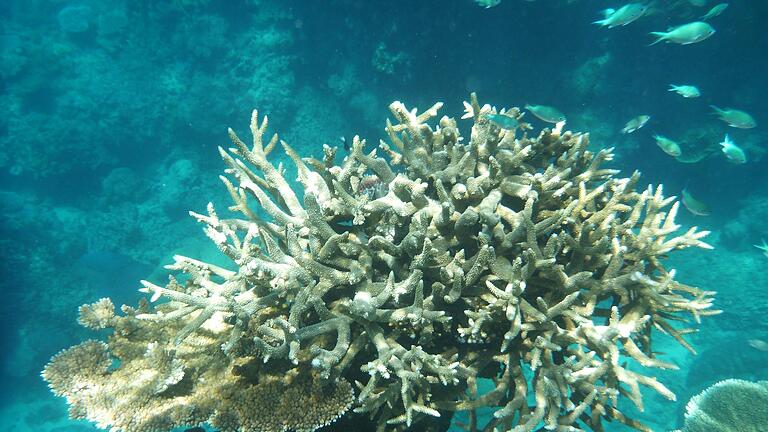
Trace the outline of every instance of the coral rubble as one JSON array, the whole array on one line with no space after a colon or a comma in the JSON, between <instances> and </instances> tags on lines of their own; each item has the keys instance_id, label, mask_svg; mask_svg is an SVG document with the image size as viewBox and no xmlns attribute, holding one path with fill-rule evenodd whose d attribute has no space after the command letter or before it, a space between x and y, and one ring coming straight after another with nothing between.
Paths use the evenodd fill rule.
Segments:
<instances>
[{"instance_id":1,"label":"coral rubble","mask_svg":"<svg viewBox=\"0 0 768 432\"><path fill-rule=\"evenodd\" d=\"M645 368L676 368L655 356L651 342L654 327L693 351L683 336L694 329L685 323L711 313L712 294L676 281L661 261L671 251L693 246L709 248L695 227L680 235L674 220L679 204L663 196L661 187L636 191L639 173L623 178L602 164L612 158L611 150L587 151L588 135L561 131L562 125L529 137L519 109L502 110L480 105L473 93L464 118L474 119L470 136L462 139L457 120L443 116L435 123L440 103L419 114L394 101L381 150L365 150L365 141L355 137L348 155L337 165L337 149L324 146L322 159L304 158L276 136L265 142L267 119L252 115L253 145L247 145L231 130L232 149L218 149L228 168L222 179L232 198L234 217L220 215L210 203L205 214L190 213L203 224L205 233L233 263L230 269L178 255L168 268L176 273L164 287L143 280L144 290L156 305L123 306L121 315L107 298L80 308L80 323L91 329L113 329L107 343L91 340L57 354L42 372L54 392L67 398L71 416L122 431L163 431L176 426L208 423L224 431L312 431L346 415L380 430L444 430L454 411L470 412L470 429L532 431L542 426L555 430L603 430L606 421L619 421L642 431L648 428L619 411L617 399L626 397L642 410L641 385L674 400L675 396ZM273 165L267 157L280 144L295 164L301 188L292 186L282 167ZM484 116L491 113L512 116L520 126L503 130ZM478 425L477 409L494 408L495 414L487 425ZM490 392L478 393L480 379L493 383Z\"/></svg>"}]
</instances>

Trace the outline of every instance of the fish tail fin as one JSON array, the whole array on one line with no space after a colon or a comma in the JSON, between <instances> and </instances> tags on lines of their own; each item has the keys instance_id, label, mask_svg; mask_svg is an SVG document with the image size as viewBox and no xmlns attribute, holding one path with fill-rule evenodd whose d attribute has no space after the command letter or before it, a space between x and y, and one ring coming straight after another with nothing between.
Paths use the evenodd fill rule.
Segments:
<instances>
[{"instance_id":1,"label":"fish tail fin","mask_svg":"<svg viewBox=\"0 0 768 432\"><path fill-rule=\"evenodd\" d=\"M725 134L724 140L718 144L721 146L721 150L726 154L727 150L733 147L733 144L728 135L729 134Z\"/></svg>"},{"instance_id":2,"label":"fish tail fin","mask_svg":"<svg viewBox=\"0 0 768 432\"><path fill-rule=\"evenodd\" d=\"M718 114L722 113L723 110L720 108L714 105L710 105L710 107L714 110L716 114Z\"/></svg>"},{"instance_id":3,"label":"fish tail fin","mask_svg":"<svg viewBox=\"0 0 768 432\"><path fill-rule=\"evenodd\" d=\"M659 43L660 42L666 40L667 34L666 32L650 32L649 34L658 37L655 41L648 45L648 46L652 46Z\"/></svg>"},{"instance_id":4,"label":"fish tail fin","mask_svg":"<svg viewBox=\"0 0 768 432\"><path fill-rule=\"evenodd\" d=\"M607 18L605 19L592 22L592 24L596 24L602 26L604 26L608 24L608 20Z\"/></svg>"}]
</instances>

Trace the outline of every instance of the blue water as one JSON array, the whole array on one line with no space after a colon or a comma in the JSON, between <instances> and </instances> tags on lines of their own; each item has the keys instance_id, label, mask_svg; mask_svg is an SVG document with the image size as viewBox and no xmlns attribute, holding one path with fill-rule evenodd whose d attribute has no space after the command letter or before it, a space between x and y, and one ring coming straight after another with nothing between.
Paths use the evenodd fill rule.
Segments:
<instances>
[{"instance_id":1,"label":"blue water","mask_svg":"<svg viewBox=\"0 0 768 432\"><path fill-rule=\"evenodd\" d=\"M768 354L748 341L768 341L768 259L755 246L768 236L768 55L768 2L737 0L710 23L718 30L711 38L691 45L657 44L648 33L695 20L718 2L657 1L649 14L628 25L611 29L590 23L602 18L600 10L622 4L595 0L505 0L488 10L469 0L392 1L40 0L5 0L0 3L0 283L1 294L0 423L6 431L94 431L89 423L68 421L64 402L50 393L38 375L50 356L93 335L76 323L78 305L107 296L131 305L140 298L138 280L166 283L165 265L178 253L214 262L218 253L186 212L203 212L209 200L224 208L229 197L217 178L223 168L216 147L226 146L228 125L246 137L249 114L255 108L269 116L271 128L303 155L322 156L322 144L337 146L357 133L374 143L385 137L383 126L393 100L424 109L439 101L446 102L441 114L460 116L470 92L477 92L481 101L498 107L543 104L558 107L568 118L567 129L590 132L594 148L615 147L614 165L625 174L641 170L644 184L664 184L667 195L679 195L684 186L712 210L707 217L682 211L679 223L709 230L713 251L687 250L670 258L680 280L718 293L716 305L724 313L704 320L701 331L689 337L699 354L695 358L671 342L664 348L682 369L657 374L679 396L676 403L649 396L640 418L659 430L679 428L686 400L707 386L723 378L768 379ZM711 105L738 108L755 116L757 128L731 128L712 114ZM709 155L695 163L682 163L662 152L653 142L654 133L677 139L685 152ZM717 146L726 133L747 153L746 164L729 162ZM642 113L652 116L647 125L630 135L618 133L627 121ZM687 99L666 90L670 84L695 84L702 97Z\"/></svg>"}]
</instances>

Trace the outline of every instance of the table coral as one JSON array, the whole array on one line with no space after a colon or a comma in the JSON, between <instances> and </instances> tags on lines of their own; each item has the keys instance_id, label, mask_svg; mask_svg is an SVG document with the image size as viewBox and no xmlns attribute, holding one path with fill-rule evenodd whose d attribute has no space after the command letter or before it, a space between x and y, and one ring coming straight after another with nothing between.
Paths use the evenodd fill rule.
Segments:
<instances>
[{"instance_id":1,"label":"table coral","mask_svg":"<svg viewBox=\"0 0 768 432\"><path fill-rule=\"evenodd\" d=\"M457 120L443 116L435 123L440 103L421 113L396 101L389 106L395 120L386 122L388 140L372 151L357 136L339 166L337 148L324 147L322 159L302 158L276 135L266 142L267 119L252 113L253 144L247 145L230 129L233 148L219 150L227 168L222 180L231 195L236 216L221 216L210 203L205 214L190 213L203 224L205 233L233 263L233 270L179 255L168 268L176 273L165 287L142 281L150 300L116 314L108 298L80 308L80 322L89 329L113 328L107 343L88 341L57 354L42 372L54 392L68 399L71 416L125 432L163 431L177 426L207 423L224 431L313 431L344 415L378 430L444 430L454 411L470 412L470 430L604 430L605 421L619 421L641 431L650 429L619 411L617 399L626 397L642 410L641 384L673 400L676 396L644 369L676 367L656 357L651 342L654 328L693 350L684 338L711 309L712 294L676 281L661 261L670 251L691 247L710 248L700 239L708 233L692 228L680 235L674 219L680 205L663 195L661 186L637 191L639 172L623 179L602 163L612 160L611 150L588 151L588 135L561 131L562 125L530 137L520 109L500 110L479 104L474 93L463 117L474 119L470 137L462 138ZM297 167L299 189L268 158L279 144ZM487 120L490 113L512 116L520 126L508 131ZM488 425L478 425L477 411L485 407L496 411ZM481 378L492 382L492 390L480 394L477 390Z\"/></svg>"},{"instance_id":2,"label":"table coral","mask_svg":"<svg viewBox=\"0 0 768 432\"><path fill-rule=\"evenodd\" d=\"M764 431L768 422L768 381L759 381L755 382L737 379L726 379L712 385L690 399L686 406L684 427L676 432L755 432Z\"/></svg>"}]
</instances>

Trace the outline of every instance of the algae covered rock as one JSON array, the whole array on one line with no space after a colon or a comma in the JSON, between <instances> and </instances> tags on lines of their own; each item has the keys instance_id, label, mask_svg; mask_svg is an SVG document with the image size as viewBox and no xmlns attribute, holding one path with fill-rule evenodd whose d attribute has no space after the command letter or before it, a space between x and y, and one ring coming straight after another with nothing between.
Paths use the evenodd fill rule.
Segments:
<instances>
[{"instance_id":1,"label":"algae covered rock","mask_svg":"<svg viewBox=\"0 0 768 432\"><path fill-rule=\"evenodd\" d=\"M487 430L603 429L606 421L619 421L639 430L648 430L640 421L626 417L618 408L618 398L627 398L642 409L641 385L672 399L676 397L645 368L676 368L655 355L650 335L658 329L692 350L683 337L703 315L711 314L711 293L680 283L662 261L669 252L689 247L709 247L695 227L679 235L674 218L680 205L663 195L661 186L637 190L638 172L625 179L603 164L612 158L611 150L588 151L588 135L562 131L562 124L533 136L519 109L498 110L471 97L463 121L439 115L440 103L421 113L398 102L389 105L394 120L386 123L387 140L374 149L356 136L347 155L325 145L321 158L304 158L275 136L265 141L267 119L252 113L250 145L230 129L233 148L219 150L227 167L222 180L233 201L226 216L209 204L206 213L191 213L231 265L224 267L177 255L167 268L175 273L164 287L142 280L150 300L116 314L107 299L81 308L80 322L89 327L114 329L107 343L89 341L56 355L42 373L56 394L67 397L73 417L87 419L101 427L130 432L159 431L178 426L207 423L226 431L312 431L342 416L361 430L444 430L454 411L468 411L473 423L481 409L495 411ZM279 145L296 166L298 186L288 181L283 167L267 160ZM509 116L517 126L503 129L487 118L489 114ZM472 123L468 135L461 136L460 122ZM477 392L481 378L491 390ZM65 375L84 364L88 371Z\"/></svg>"}]
</instances>

